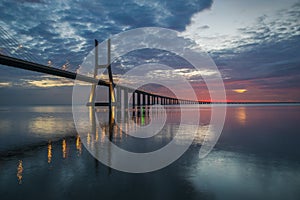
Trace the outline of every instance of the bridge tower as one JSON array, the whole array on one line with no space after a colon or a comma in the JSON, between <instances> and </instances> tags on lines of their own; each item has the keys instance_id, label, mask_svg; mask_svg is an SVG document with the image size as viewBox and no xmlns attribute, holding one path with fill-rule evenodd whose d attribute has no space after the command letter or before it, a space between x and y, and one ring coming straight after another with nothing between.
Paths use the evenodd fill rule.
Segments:
<instances>
[{"instance_id":1,"label":"bridge tower","mask_svg":"<svg viewBox=\"0 0 300 200\"><path fill-rule=\"evenodd\" d=\"M105 68L106 68L108 72L109 84L109 92L108 94L109 102L103 103L95 102L96 89L97 85L98 84L93 84L90 93L88 105L97 106L97 105L102 106L100 105L106 106L110 106L115 105L116 102L114 90L114 85L111 67L111 43L110 39L108 39L107 44L107 64L98 65L98 42L99 41L95 40L95 62L94 73L93 77L96 79L97 79L98 71L98 69Z\"/></svg>"}]
</instances>

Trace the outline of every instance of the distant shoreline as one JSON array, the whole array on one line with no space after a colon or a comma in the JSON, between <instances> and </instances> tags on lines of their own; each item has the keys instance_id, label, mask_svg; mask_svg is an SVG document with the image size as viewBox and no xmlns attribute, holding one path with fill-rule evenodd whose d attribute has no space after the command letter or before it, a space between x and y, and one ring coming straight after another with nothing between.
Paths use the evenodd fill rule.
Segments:
<instances>
[{"instance_id":1,"label":"distant shoreline","mask_svg":"<svg viewBox=\"0 0 300 200\"><path fill-rule=\"evenodd\" d=\"M225 105L223 104L232 105L242 105L240 104L255 105L261 104L266 105L282 105L286 104L290 105L299 104L300 106L300 102L201 102L200 100L199 105L211 105L209 104L216 105ZM72 104L26 104L22 105L18 104L19 105L0 105L0 107L18 107L35 106L42 106L40 107L47 106L72 106ZM196 101L194 104L181 104L184 105L197 105ZM181 105L179 104L166 104L169 105ZM146 105L144 106L148 106L150 105Z\"/></svg>"},{"instance_id":2,"label":"distant shoreline","mask_svg":"<svg viewBox=\"0 0 300 200\"><path fill-rule=\"evenodd\" d=\"M207 103L202 103L205 104L300 104L300 102L209 102Z\"/></svg>"}]
</instances>

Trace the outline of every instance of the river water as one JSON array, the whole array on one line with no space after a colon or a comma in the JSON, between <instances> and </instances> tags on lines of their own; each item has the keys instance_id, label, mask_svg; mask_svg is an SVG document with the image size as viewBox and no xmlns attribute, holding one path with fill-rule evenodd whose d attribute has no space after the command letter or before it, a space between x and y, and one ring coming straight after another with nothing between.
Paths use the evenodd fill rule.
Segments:
<instances>
[{"instance_id":1,"label":"river water","mask_svg":"<svg viewBox=\"0 0 300 200\"><path fill-rule=\"evenodd\" d=\"M196 136L192 144L180 158L170 165L164 168L153 172L137 174L121 172L108 167L97 160L87 151L86 147L90 148L94 141L100 141L107 137L117 145L131 151L144 152L159 148L169 143L178 127L177 121L180 117L180 113L176 107L169 106L166 111L168 118L165 123L163 131L146 143L136 142L142 139L133 139L125 133L128 128L138 125L144 126L151 122L156 117L160 118L160 113L151 116L147 114L130 112L129 118L119 117L124 122L120 128L109 127L109 109L98 109L97 114L97 120L104 120L102 124L102 132L93 132L88 130L86 135L78 135L74 125L71 106L50 106L0 107L0 199L7 199L175 199L300 199L300 193L300 105L273 105L231 105L227 107L227 114L223 131L216 145L207 157L199 159L199 150L203 141L201 135ZM200 128L205 128L209 123L211 109L209 105L205 105L193 108L192 104L183 109L201 113Z\"/></svg>"}]
</instances>

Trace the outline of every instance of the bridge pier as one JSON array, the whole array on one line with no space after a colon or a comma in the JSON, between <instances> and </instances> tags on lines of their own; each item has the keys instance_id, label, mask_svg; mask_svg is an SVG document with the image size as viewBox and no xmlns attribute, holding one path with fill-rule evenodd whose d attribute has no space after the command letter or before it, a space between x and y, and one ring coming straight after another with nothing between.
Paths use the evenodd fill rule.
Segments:
<instances>
[{"instance_id":1,"label":"bridge pier","mask_svg":"<svg viewBox=\"0 0 300 200\"><path fill-rule=\"evenodd\" d=\"M123 91L124 97L124 109L128 109L128 103L129 105L128 98L128 89L124 89Z\"/></svg>"},{"instance_id":2,"label":"bridge pier","mask_svg":"<svg viewBox=\"0 0 300 200\"><path fill-rule=\"evenodd\" d=\"M150 102L150 95L148 93L147 98L147 105L151 105Z\"/></svg>"},{"instance_id":3,"label":"bridge pier","mask_svg":"<svg viewBox=\"0 0 300 200\"><path fill-rule=\"evenodd\" d=\"M99 102L95 102L95 99L96 87L98 84L97 82L93 84L90 92L89 101L87 104L88 105L97 106L111 106L116 104L115 91L114 86L112 73L111 68L111 57L110 59L111 54L111 50L110 39L108 39L107 44L107 64L103 65L99 65L98 62L98 42L99 41L95 40L95 64L93 78L96 79L97 79L98 71L98 69L103 68L107 68L108 72L109 79L108 88L109 86L108 95L108 102L103 102L105 103ZM117 88L117 93L119 92ZM119 102L120 101L116 102L119 103Z\"/></svg>"},{"instance_id":4,"label":"bridge pier","mask_svg":"<svg viewBox=\"0 0 300 200\"><path fill-rule=\"evenodd\" d=\"M135 99L136 93L134 91L132 94L132 108L135 109Z\"/></svg>"},{"instance_id":5,"label":"bridge pier","mask_svg":"<svg viewBox=\"0 0 300 200\"><path fill-rule=\"evenodd\" d=\"M141 104L140 93L137 92L136 95L137 93L137 105L139 109L141 106Z\"/></svg>"},{"instance_id":6,"label":"bridge pier","mask_svg":"<svg viewBox=\"0 0 300 200\"><path fill-rule=\"evenodd\" d=\"M116 86L117 100L117 106L120 107L121 106L121 102L122 98L120 97L122 97L121 92L121 88L117 87Z\"/></svg>"},{"instance_id":7,"label":"bridge pier","mask_svg":"<svg viewBox=\"0 0 300 200\"><path fill-rule=\"evenodd\" d=\"M144 94L142 94L142 105L145 106L146 104L146 95Z\"/></svg>"}]
</instances>

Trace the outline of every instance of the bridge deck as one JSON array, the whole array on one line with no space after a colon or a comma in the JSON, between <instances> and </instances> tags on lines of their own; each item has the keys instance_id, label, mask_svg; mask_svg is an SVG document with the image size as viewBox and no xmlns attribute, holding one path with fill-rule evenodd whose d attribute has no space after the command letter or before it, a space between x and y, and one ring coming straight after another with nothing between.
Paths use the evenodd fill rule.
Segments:
<instances>
[{"instance_id":1,"label":"bridge deck","mask_svg":"<svg viewBox=\"0 0 300 200\"><path fill-rule=\"evenodd\" d=\"M72 72L47 66L44 65L18 59L3 55L0 54L0 64L4 65L23 69L38 72L52 75L71 79L76 80L74 79L90 83L95 83L99 85L109 86L109 83L105 81L101 80L95 79L94 78L82 75Z\"/></svg>"},{"instance_id":2,"label":"bridge deck","mask_svg":"<svg viewBox=\"0 0 300 200\"><path fill-rule=\"evenodd\" d=\"M66 78L76 80L74 79L79 80L85 82L92 83L105 86L109 86L110 85L108 81L103 80L99 80L94 78L68 71L39 64L19 59L4 55L0 54L0 64L12 67L28 70L47 74ZM176 98L164 96L156 94L146 92L141 90L137 90L129 87L120 85L115 86L121 89L125 89L129 92L136 92L140 94L148 95L161 98L173 99L177 99Z\"/></svg>"}]
</instances>

